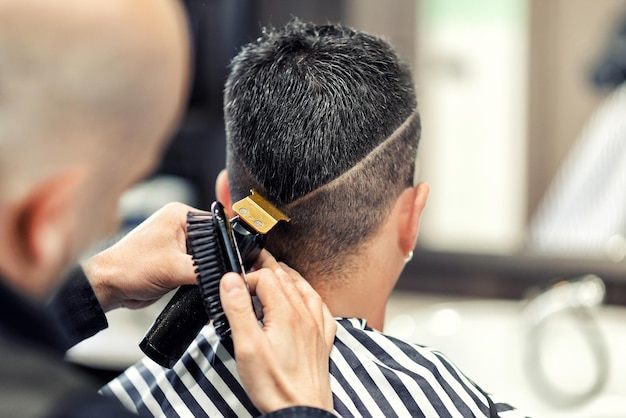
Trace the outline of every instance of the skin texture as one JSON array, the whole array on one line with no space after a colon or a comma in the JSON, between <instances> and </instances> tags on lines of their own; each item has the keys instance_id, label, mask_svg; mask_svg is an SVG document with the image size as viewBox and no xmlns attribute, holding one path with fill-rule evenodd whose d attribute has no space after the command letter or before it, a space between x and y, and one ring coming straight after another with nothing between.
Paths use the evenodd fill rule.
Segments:
<instances>
[{"instance_id":1,"label":"skin texture","mask_svg":"<svg viewBox=\"0 0 626 418\"><path fill-rule=\"evenodd\" d=\"M116 229L118 201L123 192L152 171L177 124L185 103L189 79L189 43L183 11L177 1L163 0L0 0L0 154L0 273L8 285L34 302L43 302L58 285L65 273L92 244ZM223 302L236 339L246 338L248 349L259 356L242 355L238 366L251 399L264 412L300 403L329 409L328 355L334 334L334 324L320 300L295 272L287 274L268 261L259 272L250 275L251 284L265 305L270 326L250 330L254 317L247 292L227 292ZM163 208L114 246L83 262L83 267L104 310L120 307L139 308L150 304L175 287L195 282L194 268L185 248L186 211L195 209L176 202ZM275 350L299 341L313 342L294 351L292 360L284 364L273 361ZM281 323L282 318L298 317L306 327L294 322ZM275 295L287 292L292 303L284 303ZM308 367L293 367L297 362Z\"/></svg>"}]
</instances>

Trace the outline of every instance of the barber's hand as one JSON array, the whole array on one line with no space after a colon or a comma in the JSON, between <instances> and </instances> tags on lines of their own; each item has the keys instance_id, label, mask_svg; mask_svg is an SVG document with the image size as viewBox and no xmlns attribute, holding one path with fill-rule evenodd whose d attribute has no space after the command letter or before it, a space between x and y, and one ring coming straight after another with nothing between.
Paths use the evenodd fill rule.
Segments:
<instances>
[{"instance_id":1,"label":"barber's hand","mask_svg":"<svg viewBox=\"0 0 626 418\"><path fill-rule=\"evenodd\" d=\"M187 212L198 210L181 203L170 203L152 215L113 246L92 257L82 264L83 269L93 288L104 311L122 306L133 309L141 308L150 305L171 290L181 285L197 283L191 256L186 253L186 232Z\"/></svg>"},{"instance_id":2,"label":"barber's hand","mask_svg":"<svg viewBox=\"0 0 626 418\"><path fill-rule=\"evenodd\" d=\"M221 303L231 326L238 371L244 387L257 408L265 413L292 406L309 406L333 411L332 393L330 389L329 356L334 339L337 325L322 299L297 272L283 264L279 264L265 249L257 262L259 269L246 275L251 290L262 303L264 315L264 327L260 327L252 308L250 296L240 275L230 273L224 276L220 284Z\"/></svg>"}]
</instances>

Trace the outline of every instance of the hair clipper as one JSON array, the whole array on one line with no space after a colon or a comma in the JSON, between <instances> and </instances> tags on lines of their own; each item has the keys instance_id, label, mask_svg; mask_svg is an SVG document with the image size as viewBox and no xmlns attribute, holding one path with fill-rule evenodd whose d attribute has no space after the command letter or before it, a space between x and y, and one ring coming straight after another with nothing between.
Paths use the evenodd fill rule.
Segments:
<instances>
[{"instance_id":1,"label":"hair clipper","mask_svg":"<svg viewBox=\"0 0 626 418\"><path fill-rule=\"evenodd\" d=\"M196 270L198 285L189 285L181 286L157 318L139 345L146 355L160 365L170 368L181 358L183 353L205 325L211 320L219 337L224 339L230 335L230 328L220 302L219 289L219 282L225 273L232 272L243 274L251 268L265 244L267 234L280 220L291 221L288 217L252 189L251 195L235 203L233 209L237 215L230 220L226 217L223 205L217 201L212 204L210 213L189 212L187 226L187 251L191 254Z\"/></svg>"}]
</instances>

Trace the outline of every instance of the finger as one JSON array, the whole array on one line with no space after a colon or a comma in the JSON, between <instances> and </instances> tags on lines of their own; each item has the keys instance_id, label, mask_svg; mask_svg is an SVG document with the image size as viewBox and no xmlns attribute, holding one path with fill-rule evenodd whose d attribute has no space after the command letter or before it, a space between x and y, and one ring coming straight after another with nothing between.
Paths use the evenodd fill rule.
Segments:
<instances>
[{"instance_id":1,"label":"finger","mask_svg":"<svg viewBox=\"0 0 626 418\"><path fill-rule=\"evenodd\" d=\"M321 297L313 288L309 282L300 275L297 271L282 263L280 263L286 272L291 276L294 281L295 287L297 288L304 303L318 325L319 330L327 337L326 330L328 326L332 327L332 323L335 322Z\"/></svg>"},{"instance_id":2,"label":"finger","mask_svg":"<svg viewBox=\"0 0 626 418\"><path fill-rule=\"evenodd\" d=\"M297 271L288 266L283 263L280 263L281 265L294 280L296 286L301 293L302 297L310 311L319 316L314 316L324 334L326 343L329 347L333 344L336 333L337 325L333 316L328 308L319 295L307 280L302 277Z\"/></svg>"},{"instance_id":3,"label":"finger","mask_svg":"<svg viewBox=\"0 0 626 418\"><path fill-rule=\"evenodd\" d=\"M176 253L174 262L178 266L176 269L177 274L172 279L176 281L173 283L177 285L192 284L197 284L197 277L196 268L193 262L192 256L186 253Z\"/></svg>"},{"instance_id":4,"label":"finger","mask_svg":"<svg viewBox=\"0 0 626 418\"><path fill-rule=\"evenodd\" d=\"M290 298L284 288L282 282L278 277L275 272L269 269L265 268L250 273L246 276L248 284L252 293L257 296L263 307L264 312L268 309L280 310L289 309L293 309Z\"/></svg>"},{"instance_id":5,"label":"finger","mask_svg":"<svg viewBox=\"0 0 626 418\"><path fill-rule=\"evenodd\" d=\"M291 304L302 309L302 298L294 283L294 278L282 267L287 265L278 262L268 251L263 250L257 259L257 266L259 270L268 269L274 273L278 279L284 295ZM256 292L256 284L255 282L254 287ZM257 292L257 296L259 296L258 291Z\"/></svg>"},{"instance_id":6,"label":"finger","mask_svg":"<svg viewBox=\"0 0 626 418\"><path fill-rule=\"evenodd\" d=\"M300 296L311 312L320 315L322 314L322 300L318 293L313 288L309 282L298 272L284 263L279 263L280 267L286 272L291 279Z\"/></svg>"},{"instance_id":7,"label":"finger","mask_svg":"<svg viewBox=\"0 0 626 418\"><path fill-rule=\"evenodd\" d=\"M242 277L235 273L226 273L220 281L220 298L222 306L230 325L234 345L245 344L245 339L254 336L262 332L258 324L256 316L254 312L250 295L247 290L245 283Z\"/></svg>"},{"instance_id":8,"label":"finger","mask_svg":"<svg viewBox=\"0 0 626 418\"><path fill-rule=\"evenodd\" d=\"M303 297L301 292L298 288L295 278L291 275L277 262L274 266L273 271L276 276L287 299L296 310L302 311L306 309L311 309L306 306L306 302Z\"/></svg>"},{"instance_id":9,"label":"finger","mask_svg":"<svg viewBox=\"0 0 626 418\"><path fill-rule=\"evenodd\" d=\"M295 284L302 287L302 291L308 292L310 291L314 291L311 286L309 282L296 270L292 268L283 262L279 262L278 264L280 268L284 270L290 277Z\"/></svg>"},{"instance_id":10,"label":"finger","mask_svg":"<svg viewBox=\"0 0 626 418\"><path fill-rule=\"evenodd\" d=\"M276 260L270 252L264 249L260 253L249 273L253 273L263 269L268 269L272 271L276 271L279 266L278 262ZM256 285L256 280L250 280L249 276L247 276L251 290L251 291L255 289Z\"/></svg>"},{"instance_id":11,"label":"finger","mask_svg":"<svg viewBox=\"0 0 626 418\"><path fill-rule=\"evenodd\" d=\"M324 302L322 307L323 311L324 323L324 331L325 341L329 349L329 353L332 348L335 339L337 328L337 323L330 311Z\"/></svg>"},{"instance_id":12,"label":"finger","mask_svg":"<svg viewBox=\"0 0 626 418\"><path fill-rule=\"evenodd\" d=\"M262 249L257 258L253 266L253 269L256 270L266 267L268 268L272 268L276 262L276 260L270 252L265 249Z\"/></svg>"}]
</instances>

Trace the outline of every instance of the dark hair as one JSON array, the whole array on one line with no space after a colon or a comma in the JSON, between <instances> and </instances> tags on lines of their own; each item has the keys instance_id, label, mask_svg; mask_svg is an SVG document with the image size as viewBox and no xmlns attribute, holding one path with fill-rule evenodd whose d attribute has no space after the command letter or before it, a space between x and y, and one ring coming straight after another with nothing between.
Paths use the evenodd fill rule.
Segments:
<instances>
[{"instance_id":1,"label":"dark hair","mask_svg":"<svg viewBox=\"0 0 626 418\"><path fill-rule=\"evenodd\" d=\"M231 63L231 71L226 84L224 109L227 135L227 164L233 200L243 199L253 187L293 218L290 224L280 224L268 235L268 249L277 257L305 274L336 274L348 255L358 252L358 247L374 233L403 189L412 185L416 151L420 132L419 118L416 112L416 99L410 70L397 56L390 45L381 39L340 25L315 26L295 19L282 28L265 30L260 38L244 47Z\"/></svg>"}]
</instances>

